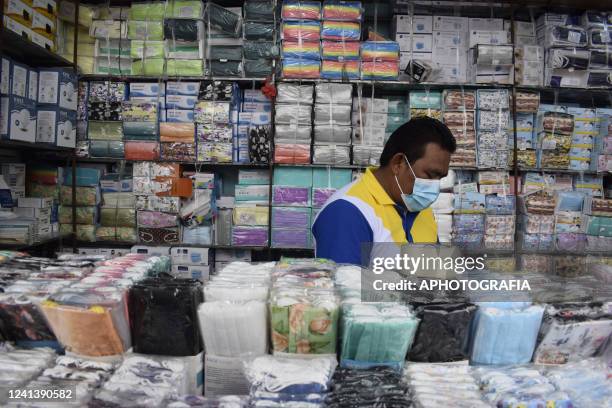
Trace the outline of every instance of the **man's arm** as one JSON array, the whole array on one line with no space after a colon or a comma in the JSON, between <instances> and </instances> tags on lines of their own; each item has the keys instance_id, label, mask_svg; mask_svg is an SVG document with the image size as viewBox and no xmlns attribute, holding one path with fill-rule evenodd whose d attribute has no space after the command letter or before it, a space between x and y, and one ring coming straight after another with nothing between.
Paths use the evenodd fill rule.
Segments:
<instances>
[{"instance_id":1,"label":"man's arm","mask_svg":"<svg viewBox=\"0 0 612 408\"><path fill-rule=\"evenodd\" d=\"M346 200L339 199L327 205L318 215L313 227L313 233L316 243L316 257L331 259L338 263L346 263L358 265L362 265L362 258L361 249L362 243L371 243L373 239L373 232L366 219L358 208Z\"/></svg>"}]
</instances>

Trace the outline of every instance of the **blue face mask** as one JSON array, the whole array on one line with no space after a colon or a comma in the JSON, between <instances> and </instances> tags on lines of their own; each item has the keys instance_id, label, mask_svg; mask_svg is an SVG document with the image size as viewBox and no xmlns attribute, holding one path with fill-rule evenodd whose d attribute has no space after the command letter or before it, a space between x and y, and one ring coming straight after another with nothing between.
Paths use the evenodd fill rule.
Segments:
<instances>
[{"instance_id":1,"label":"blue face mask","mask_svg":"<svg viewBox=\"0 0 612 408\"><path fill-rule=\"evenodd\" d=\"M395 175L396 182L401 193L402 199L408 211L413 212L421 211L427 208L438 198L440 190L440 180L434 180L417 178L408 160L405 158L406 161L415 179L412 194L405 194L400 185L397 175Z\"/></svg>"}]
</instances>

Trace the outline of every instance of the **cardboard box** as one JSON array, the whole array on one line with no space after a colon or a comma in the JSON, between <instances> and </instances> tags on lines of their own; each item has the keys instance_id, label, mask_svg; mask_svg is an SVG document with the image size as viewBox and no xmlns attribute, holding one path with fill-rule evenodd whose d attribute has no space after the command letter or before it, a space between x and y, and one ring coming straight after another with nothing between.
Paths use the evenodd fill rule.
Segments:
<instances>
[{"instance_id":1,"label":"cardboard box","mask_svg":"<svg viewBox=\"0 0 612 408\"><path fill-rule=\"evenodd\" d=\"M57 30L56 22L55 18L46 15L34 9L32 16L32 30L40 34L50 36L54 36Z\"/></svg>"},{"instance_id":2,"label":"cardboard box","mask_svg":"<svg viewBox=\"0 0 612 408\"><path fill-rule=\"evenodd\" d=\"M533 22L518 21L514 21L514 33L515 37L518 36L522 36L529 37L527 36L536 37L536 24ZM506 27L504 24L504 30L510 31L510 27Z\"/></svg>"},{"instance_id":3,"label":"cardboard box","mask_svg":"<svg viewBox=\"0 0 612 408\"><path fill-rule=\"evenodd\" d=\"M5 95L9 95L11 88L11 66L12 62L9 58L3 57L1 58L0 75L0 94Z\"/></svg>"},{"instance_id":4,"label":"cardboard box","mask_svg":"<svg viewBox=\"0 0 612 408\"><path fill-rule=\"evenodd\" d=\"M32 18L33 10L30 2L19 0L4 0L4 15L22 21L24 25L29 26L32 24Z\"/></svg>"},{"instance_id":5,"label":"cardboard box","mask_svg":"<svg viewBox=\"0 0 612 408\"><path fill-rule=\"evenodd\" d=\"M20 207L16 207L12 209L14 213L21 217L29 218L33 218L44 222L48 224L50 223L51 212L51 208L42 208Z\"/></svg>"},{"instance_id":6,"label":"cardboard box","mask_svg":"<svg viewBox=\"0 0 612 408\"><path fill-rule=\"evenodd\" d=\"M468 26L470 32L475 30L480 31L489 31L498 30L504 26L504 20L500 18L469 18Z\"/></svg>"},{"instance_id":7,"label":"cardboard box","mask_svg":"<svg viewBox=\"0 0 612 408\"><path fill-rule=\"evenodd\" d=\"M54 68L44 68L39 70L39 80L38 103L45 104L57 105L61 108L73 111L76 111L77 107L78 91L77 78L74 72L68 69Z\"/></svg>"},{"instance_id":8,"label":"cardboard box","mask_svg":"<svg viewBox=\"0 0 612 408\"><path fill-rule=\"evenodd\" d=\"M19 63L13 62L11 66L11 82L10 95L21 96L19 97L28 98L28 82L29 68L25 65Z\"/></svg>"},{"instance_id":9,"label":"cardboard box","mask_svg":"<svg viewBox=\"0 0 612 408\"><path fill-rule=\"evenodd\" d=\"M56 44L54 40L46 36L36 32L32 31L31 36L31 41L35 44L50 51L55 51L56 49Z\"/></svg>"},{"instance_id":10,"label":"cardboard box","mask_svg":"<svg viewBox=\"0 0 612 408\"><path fill-rule=\"evenodd\" d=\"M428 34L432 33L433 27L433 16L419 15L394 15L392 24L392 32L397 33L413 33Z\"/></svg>"},{"instance_id":11,"label":"cardboard box","mask_svg":"<svg viewBox=\"0 0 612 408\"><path fill-rule=\"evenodd\" d=\"M4 24L7 29L28 40L31 40L33 32L27 23L20 19L15 18L4 15Z\"/></svg>"},{"instance_id":12,"label":"cardboard box","mask_svg":"<svg viewBox=\"0 0 612 408\"><path fill-rule=\"evenodd\" d=\"M173 109L189 109L193 110L196 104L197 100L197 96L185 95L181 95L167 94L165 98L166 106L166 110Z\"/></svg>"},{"instance_id":13,"label":"cardboard box","mask_svg":"<svg viewBox=\"0 0 612 408\"><path fill-rule=\"evenodd\" d=\"M33 0L32 3L33 10L43 13L50 17L57 17L58 11L58 3L54 0Z\"/></svg>"},{"instance_id":14,"label":"cardboard box","mask_svg":"<svg viewBox=\"0 0 612 408\"><path fill-rule=\"evenodd\" d=\"M433 44L432 48L463 48L468 49L468 33L460 31L435 31L433 34Z\"/></svg>"},{"instance_id":15,"label":"cardboard box","mask_svg":"<svg viewBox=\"0 0 612 408\"><path fill-rule=\"evenodd\" d=\"M165 111L166 115L166 122L190 123L194 123L194 114L193 110L183 109L168 109Z\"/></svg>"},{"instance_id":16,"label":"cardboard box","mask_svg":"<svg viewBox=\"0 0 612 408\"><path fill-rule=\"evenodd\" d=\"M536 46L538 45L536 37L528 36L516 36L515 34L514 39L514 45L518 47L519 46Z\"/></svg>"},{"instance_id":17,"label":"cardboard box","mask_svg":"<svg viewBox=\"0 0 612 408\"><path fill-rule=\"evenodd\" d=\"M199 92L200 86L200 82L182 82L184 81L177 82L173 82L169 81L166 85L166 95L176 95L197 96Z\"/></svg>"},{"instance_id":18,"label":"cardboard box","mask_svg":"<svg viewBox=\"0 0 612 408\"><path fill-rule=\"evenodd\" d=\"M131 252L133 253L144 254L152 256L169 256L171 248L167 246L152 246L136 245L131 247Z\"/></svg>"},{"instance_id":19,"label":"cardboard box","mask_svg":"<svg viewBox=\"0 0 612 408\"><path fill-rule=\"evenodd\" d=\"M4 180L10 188L17 187L25 187L26 165L23 163L6 163L1 165L1 173Z\"/></svg>"},{"instance_id":20,"label":"cardboard box","mask_svg":"<svg viewBox=\"0 0 612 408\"><path fill-rule=\"evenodd\" d=\"M34 102L38 102L38 70L30 68L28 71L28 89L26 97Z\"/></svg>"},{"instance_id":21,"label":"cardboard box","mask_svg":"<svg viewBox=\"0 0 612 408\"><path fill-rule=\"evenodd\" d=\"M58 146L69 147L75 147L76 143L76 112L50 107L42 106L38 109L37 116L37 123L36 142L54 144Z\"/></svg>"},{"instance_id":22,"label":"cardboard box","mask_svg":"<svg viewBox=\"0 0 612 408\"><path fill-rule=\"evenodd\" d=\"M210 277L210 265L183 265L173 264L172 267L171 273L175 278L184 279L191 279L198 280L202 282L208 281Z\"/></svg>"},{"instance_id":23,"label":"cardboard box","mask_svg":"<svg viewBox=\"0 0 612 408\"><path fill-rule=\"evenodd\" d=\"M399 33L401 34L396 34L395 39L397 43L398 41L400 47L400 51L405 51L427 52L431 52L432 46L432 34L403 34Z\"/></svg>"},{"instance_id":24,"label":"cardboard box","mask_svg":"<svg viewBox=\"0 0 612 408\"><path fill-rule=\"evenodd\" d=\"M510 31L486 31L470 30L469 41L469 48L472 48L479 44L486 44L495 45L506 44L510 44Z\"/></svg>"},{"instance_id":25,"label":"cardboard box","mask_svg":"<svg viewBox=\"0 0 612 408\"><path fill-rule=\"evenodd\" d=\"M37 119L36 106L35 102L25 98L17 96L0 97L0 138L32 142L36 141Z\"/></svg>"},{"instance_id":26,"label":"cardboard box","mask_svg":"<svg viewBox=\"0 0 612 408\"><path fill-rule=\"evenodd\" d=\"M25 187L12 187L11 190L11 197L14 203L17 203L18 199L22 197L25 197Z\"/></svg>"},{"instance_id":27,"label":"cardboard box","mask_svg":"<svg viewBox=\"0 0 612 408\"><path fill-rule=\"evenodd\" d=\"M48 198L34 197L26 197L18 199L18 207L33 208L51 208L53 204L53 198L47 197Z\"/></svg>"},{"instance_id":28,"label":"cardboard box","mask_svg":"<svg viewBox=\"0 0 612 408\"><path fill-rule=\"evenodd\" d=\"M155 97L162 96L161 100L163 101L166 92L164 83L160 84L156 82L132 82L129 84L130 98L131 101L133 97Z\"/></svg>"},{"instance_id":29,"label":"cardboard box","mask_svg":"<svg viewBox=\"0 0 612 408\"><path fill-rule=\"evenodd\" d=\"M441 16L433 15L433 31L463 31L467 32L469 30L468 19L467 17Z\"/></svg>"},{"instance_id":30,"label":"cardboard box","mask_svg":"<svg viewBox=\"0 0 612 408\"><path fill-rule=\"evenodd\" d=\"M171 247L172 262L173 264L190 265L209 265L209 248L183 247Z\"/></svg>"}]
</instances>

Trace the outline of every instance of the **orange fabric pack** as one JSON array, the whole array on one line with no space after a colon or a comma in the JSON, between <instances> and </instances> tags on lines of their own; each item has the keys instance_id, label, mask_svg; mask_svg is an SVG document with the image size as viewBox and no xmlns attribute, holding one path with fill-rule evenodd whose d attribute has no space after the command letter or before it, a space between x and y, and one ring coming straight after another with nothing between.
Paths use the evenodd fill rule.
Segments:
<instances>
[{"instance_id":1,"label":"orange fabric pack","mask_svg":"<svg viewBox=\"0 0 612 408\"><path fill-rule=\"evenodd\" d=\"M141 160L146 161L159 159L159 151L160 151L158 142L152 142L133 141L129 142L125 142L124 147L125 160Z\"/></svg>"},{"instance_id":2,"label":"orange fabric pack","mask_svg":"<svg viewBox=\"0 0 612 408\"><path fill-rule=\"evenodd\" d=\"M165 142L180 142L193 143L195 139L195 123L182 123L164 122L160 122L160 141Z\"/></svg>"},{"instance_id":3,"label":"orange fabric pack","mask_svg":"<svg viewBox=\"0 0 612 408\"><path fill-rule=\"evenodd\" d=\"M156 193L157 196L165 196L182 197L187 198L192 196L193 190L193 181L189 178L177 178L161 177L157 177L154 181L163 183L168 182L169 186L169 190L165 191L161 191Z\"/></svg>"}]
</instances>

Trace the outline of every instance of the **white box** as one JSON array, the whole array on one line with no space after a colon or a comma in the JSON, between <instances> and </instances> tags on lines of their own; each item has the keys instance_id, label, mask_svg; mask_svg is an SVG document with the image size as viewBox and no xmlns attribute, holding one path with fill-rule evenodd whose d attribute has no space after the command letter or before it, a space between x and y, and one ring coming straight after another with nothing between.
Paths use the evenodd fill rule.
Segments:
<instances>
[{"instance_id":1,"label":"white box","mask_svg":"<svg viewBox=\"0 0 612 408\"><path fill-rule=\"evenodd\" d=\"M35 102L25 98L17 96L10 96L2 99L0 103L2 111L0 121L0 134L4 138L11 140L17 140L31 142L35 142L36 138L36 124L37 118ZM3 118L8 117L8 122Z\"/></svg>"},{"instance_id":2,"label":"white box","mask_svg":"<svg viewBox=\"0 0 612 408\"><path fill-rule=\"evenodd\" d=\"M17 63L13 62L11 69L11 90L9 94L26 98L28 97L28 74L29 70L27 66Z\"/></svg>"},{"instance_id":3,"label":"white box","mask_svg":"<svg viewBox=\"0 0 612 408\"><path fill-rule=\"evenodd\" d=\"M23 187L12 187L11 190L11 196L13 200L13 202L17 202L18 199L24 197L25 197L25 186Z\"/></svg>"},{"instance_id":4,"label":"white box","mask_svg":"<svg viewBox=\"0 0 612 408\"><path fill-rule=\"evenodd\" d=\"M173 264L194 265L209 265L209 248L183 247L171 247L172 262Z\"/></svg>"},{"instance_id":5,"label":"white box","mask_svg":"<svg viewBox=\"0 0 612 408\"><path fill-rule=\"evenodd\" d=\"M432 48L445 48L449 47L456 48L468 48L468 33L460 31L435 31L433 34L433 43Z\"/></svg>"},{"instance_id":6,"label":"white box","mask_svg":"<svg viewBox=\"0 0 612 408\"><path fill-rule=\"evenodd\" d=\"M545 86L562 87L571 87L586 88L588 77L588 70L580 70L572 71L560 69L551 69L545 68L545 79L544 84Z\"/></svg>"},{"instance_id":7,"label":"white box","mask_svg":"<svg viewBox=\"0 0 612 408\"><path fill-rule=\"evenodd\" d=\"M0 94L4 95L8 95L11 89L10 85L11 79L11 67L12 61L6 57L2 57L1 61L0 74Z\"/></svg>"},{"instance_id":8,"label":"white box","mask_svg":"<svg viewBox=\"0 0 612 408\"><path fill-rule=\"evenodd\" d=\"M6 163L1 165L1 173L5 181L10 188L17 187L21 187L25 186L26 166L24 163Z\"/></svg>"},{"instance_id":9,"label":"white box","mask_svg":"<svg viewBox=\"0 0 612 408\"><path fill-rule=\"evenodd\" d=\"M107 256L111 258L117 257L125 255L130 251L124 248L98 248L98 254Z\"/></svg>"},{"instance_id":10,"label":"white box","mask_svg":"<svg viewBox=\"0 0 612 408\"><path fill-rule=\"evenodd\" d=\"M39 80L38 103L43 104L48 104L57 105L62 108L69 110L76 111L77 107L78 91L76 75L71 71L64 69L49 69L45 68L39 70Z\"/></svg>"},{"instance_id":11,"label":"white box","mask_svg":"<svg viewBox=\"0 0 612 408\"><path fill-rule=\"evenodd\" d=\"M270 174L269 170L249 169L240 169L238 173L238 183L246 185L270 185Z\"/></svg>"},{"instance_id":12,"label":"white box","mask_svg":"<svg viewBox=\"0 0 612 408\"><path fill-rule=\"evenodd\" d=\"M516 61L515 66L515 74L517 83L522 85L543 86L544 67L542 61Z\"/></svg>"},{"instance_id":13,"label":"white box","mask_svg":"<svg viewBox=\"0 0 612 408\"><path fill-rule=\"evenodd\" d=\"M210 277L210 265L183 265L173 264L171 272L175 278L186 279L191 279L198 280L202 282L208 281Z\"/></svg>"},{"instance_id":14,"label":"white box","mask_svg":"<svg viewBox=\"0 0 612 408\"><path fill-rule=\"evenodd\" d=\"M469 37L469 48L472 48L479 44L497 45L506 44L510 44L510 32L506 31L485 31L471 30Z\"/></svg>"},{"instance_id":15,"label":"white box","mask_svg":"<svg viewBox=\"0 0 612 408\"><path fill-rule=\"evenodd\" d=\"M439 82L459 83L463 83L467 81L467 68L465 64L448 64L450 65L436 63L436 71L435 80Z\"/></svg>"},{"instance_id":16,"label":"white box","mask_svg":"<svg viewBox=\"0 0 612 408\"><path fill-rule=\"evenodd\" d=\"M536 26L534 22L514 21L514 33L515 37L518 36L527 36L536 37ZM510 27L506 28L504 25L504 30L510 31Z\"/></svg>"},{"instance_id":17,"label":"white box","mask_svg":"<svg viewBox=\"0 0 612 408\"><path fill-rule=\"evenodd\" d=\"M32 32L31 28L21 22L23 20L18 20L5 15L4 18L4 23L6 28L20 36L29 40L32 38L33 30Z\"/></svg>"},{"instance_id":18,"label":"white box","mask_svg":"<svg viewBox=\"0 0 612 408\"><path fill-rule=\"evenodd\" d=\"M155 82L151 83L143 82L132 82L129 84L130 88L130 101L134 97L150 97L165 96L165 88L164 83L159 83ZM165 98L161 98L162 101Z\"/></svg>"},{"instance_id":19,"label":"white box","mask_svg":"<svg viewBox=\"0 0 612 408\"><path fill-rule=\"evenodd\" d=\"M158 105L158 113L161 115L162 112L164 112L166 107L165 102L165 97L163 96L157 97L159 96L134 96L130 95L130 101L132 102L143 103L150 103L154 104L157 103Z\"/></svg>"},{"instance_id":20,"label":"white box","mask_svg":"<svg viewBox=\"0 0 612 408\"><path fill-rule=\"evenodd\" d=\"M50 18L44 14L34 9L32 16L32 29L40 33L45 33L48 35L54 35L57 30L56 22L54 18Z\"/></svg>"},{"instance_id":21,"label":"white box","mask_svg":"<svg viewBox=\"0 0 612 408\"><path fill-rule=\"evenodd\" d=\"M352 125L357 127L361 125L365 128L371 127L380 128L386 128L387 124L387 114L383 113L377 113L367 112L360 115L355 112L352 115Z\"/></svg>"},{"instance_id":22,"label":"white box","mask_svg":"<svg viewBox=\"0 0 612 408\"><path fill-rule=\"evenodd\" d=\"M204 394L207 396L238 395L248 395L249 391L249 383L246 378L244 372L244 359L240 357L225 357L206 354L204 358Z\"/></svg>"},{"instance_id":23,"label":"white box","mask_svg":"<svg viewBox=\"0 0 612 408\"><path fill-rule=\"evenodd\" d=\"M439 16L433 15L433 31L468 31L468 17Z\"/></svg>"},{"instance_id":24,"label":"white box","mask_svg":"<svg viewBox=\"0 0 612 408\"><path fill-rule=\"evenodd\" d=\"M193 110L197 101L197 96L167 94L165 98L166 100L166 109L191 109Z\"/></svg>"},{"instance_id":25,"label":"white box","mask_svg":"<svg viewBox=\"0 0 612 408\"><path fill-rule=\"evenodd\" d=\"M387 128L363 127L363 136L361 133L361 128L356 126L353 130L353 145L380 146L384 146L386 129Z\"/></svg>"},{"instance_id":26,"label":"white box","mask_svg":"<svg viewBox=\"0 0 612 408\"><path fill-rule=\"evenodd\" d=\"M271 112L272 106L273 105L269 102L243 102L242 108L242 112L246 113L249 112Z\"/></svg>"},{"instance_id":27,"label":"white box","mask_svg":"<svg viewBox=\"0 0 612 408\"><path fill-rule=\"evenodd\" d=\"M21 217L32 218L39 220L44 221L48 224L50 222L51 212L51 208L36 208L20 207L16 207L12 209L14 213Z\"/></svg>"},{"instance_id":28,"label":"white box","mask_svg":"<svg viewBox=\"0 0 612 408\"><path fill-rule=\"evenodd\" d=\"M398 33L425 33L423 34L431 33L433 29L433 16L419 15L394 15L393 22L393 32Z\"/></svg>"},{"instance_id":29,"label":"white box","mask_svg":"<svg viewBox=\"0 0 612 408\"><path fill-rule=\"evenodd\" d=\"M185 122L194 123L194 111L186 109L168 109L165 111L166 115L166 122L174 122L187 123Z\"/></svg>"},{"instance_id":30,"label":"white box","mask_svg":"<svg viewBox=\"0 0 612 408\"><path fill-rule=\"evenodd\" d=\"M186 82L180 81L182 82L167 82L166 87L166 95L180 95L197 96L199 92L200 86L200 82Z\"/></svg>"},{"instance_id":31,"label":"white box","mask_svg":"<svg viewBox=\"0 0 612 408\"><path fill-rule=\"evenodd\" d=\"M269 185L235 185L235 201L264 202L268 203L269 193Z\"/></svg>"},{"instance_id":32,"label":"white box","mask_svg":"<svg viewBox=\"0 0 612 408\"><path fill-rule=\"evenodd\" d=\"M35 208L48 208L52 207L53 203L53 198L49 197L45 198L37 197L27 197L18 199L18 207Z\"/></svg>"},{"instance_id":33,"label":"white box","mask_svg":"<svg viewBox=\"0 0 612 408\"><path fill-rule=\"evenodd\" d=\"M251 250L233 249L215 249L215 262L227 262L238 261L251 262Z\"/></svg>"},{"instance_id":34,"label":"white box","mask_svg":"<svg viewBox=\"0 0 612 408\"><path fill-rule=\"evenodd\" d=\"M387 114L388 112L389 103L388 99L378 98L373 98L365 96L362 96L361 101L355 97L353 99L353 118L356 114L358 117L358 110L361 110L362 114L364 114L368 112L381 113Z\"/></svg>"},{"instance_id":35,"label":"white box","mask_svg":"<svg viewBox=\"0 0 612 408\"><path fill-rule=\"evenodd\" d=\"M258 89L245 89L243 92L243 96L242 98L244 102L266 102L270 103L270 99Z\"/></svg>"},{"instance_id":36,"label":"white box","mask_svg":"<svg viewBox=\"0 0 612 408\"><path fill-rule=\"evenodd\" d=\"M51 16L57 16L58 9L57 6L57 2L54 0L33 0L32 5L33 9L42 12L46 13Z\"/></svg>"},{"instance_id":37,"label":"white box","mask_svg":"<svg viewBox=\"0 0 612 408\"><path fill-rule=\"evenodd\" d=\"M469 31L491 31L498 30L504 27L504 20L500 18L469 18L469 24L468 22Z\"/></svg>"},{"instance_id":38,"label":"white box","mask_svg":"<svg viewBox=\"0 0 612 408\"><path fill-rule=\"evenodd\" d=\"M169 256L171 247L167 246L152 246L136 245L131 247L131 252L133 253L144 254L152 256Z\"/></svg>"},{"instance_id":39,"label":"white box","mask_svg":"<svg viewBox=\"0 0 612 408\"><path fill-rule=\"evenodd\" d=\"M74 148L76 144L76 112L63 109L59 109L58 114L56 138L56 145L62 147L67 147Z\"/></svg>"},{"instance_id":40,"label":"white box","mask_svg":"<svg viewBox=\"0 0 612 408\"><path fill-rule=\"evenodd\" d=\"M33 11L31 5L21 0L4 0L4 14L11 17L16 18L28 24L32 24L32 17Z\"/></svg>"},{"instance_id":41,"label":"white box","mask_svg":"<svg viewBox=\"0 0 612 408\"><path fill-rule=\"evenodd\" d=\"M543 47L539 46L534 46L529 45L525 46L515 46L515 55L518 60L529 61L534 61L543 62L544 58L544 51Z\"/></svg>"},{"instance_id":42,"label":"white box","mask_svg":"<svg viewBox=\"0 0 612 408\"><path fill-rule=\"evenodd\" d=\"M56 48L55 43L53 40L39 33L32 31L31 36L31 41L35 44L50 51L55 51Z\"/></svg>"},{"instance_id":43,"label":"white box","mask_svg":"<svg viewBox=\"0 0 612 408\"><path fill-rule=\"evenodd\" d=\"M454 65L464 67L467 65L468 52L468 48L458 47L434 47L432 54L432 63L439 65Z\"/></svg>"},{"instance_id":44,"label":"white box","mask_svg":"<svg viewBox=\"0 0 612 408\"><path fill-rule=\"evenodd\" d=\"M547 12L540 15L537 20L536 29L545 26L557 26L564 25L568 22L569 16L568 14L563 14Z\"/></svg>"},{"instance_id":45,"label":"white box","mask_svg":"<svg viewBox=\"0 0 612 408\"><path fill-rule=\"evenodd\" d=\"M34 102L38 102L38 70L29 68L28 77L28 91L26 97Z\"/></svg>"},{"instance_id":46,"label":"white box","mask_svg":"<svg viewBox=\"0 0 612 408\"><path fill-rule=\"evenodd\" d=\"M537 38L532 36L516 36L515 34L514 39L514 45L517 46L523 46L527 45L532 46L538 45L537 40Z\"/></svg>"},{"instance_id":47,"label":"white box","mask_svg":"<svg viewBox=\"0 0 612 408\"><path fill-rule=\"evenodd\" d=\"M55 144L62 147L75 147L76 143L76 112L50 107L41 106L38 110L37 115L37 123L36 142Z\"/></svg>"},{"instance_id":48,"label":"white box","mask_svg":"<svg viewBox=\"0 0 612 408\"><path fill-rule=\"evenodd\" d=\"M396 42L398 42L400 47L400 51L406 51L427 52L431 52L432 46L432 34L396 34Z\"/></svg>"},{"instance_id":49,"label":"white box","mask_svg":"<svg viewBox=\"0 0 612 408\"><path fill-rule=\"evenodd\" d=\"M400 52L400 72L404 72L410 60L432 61L432 53L412 52Z\"/></svg>"}]
</instances>

